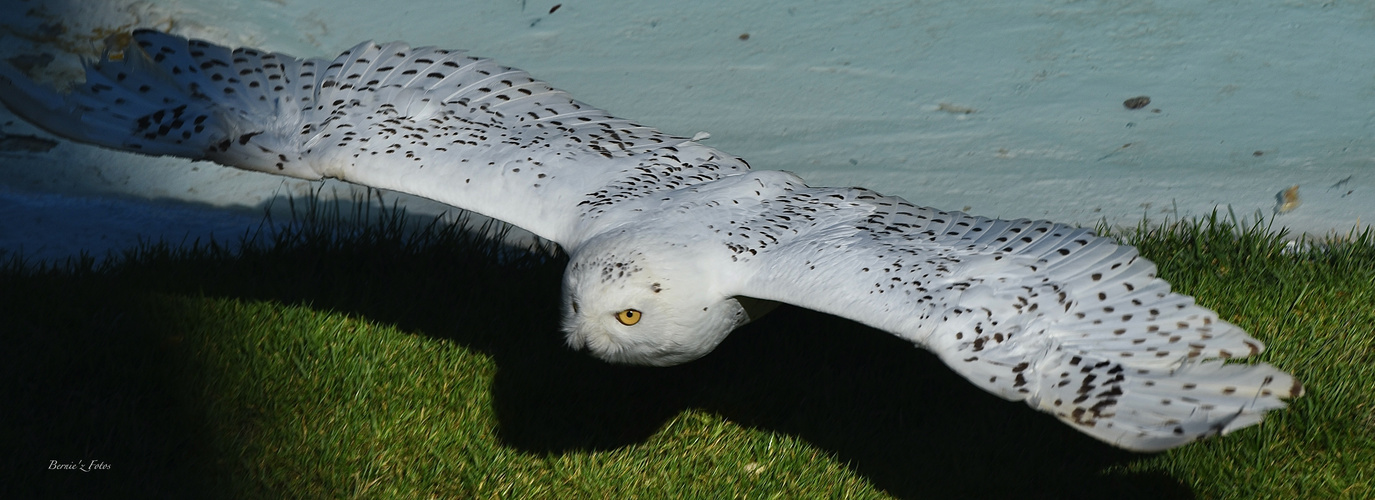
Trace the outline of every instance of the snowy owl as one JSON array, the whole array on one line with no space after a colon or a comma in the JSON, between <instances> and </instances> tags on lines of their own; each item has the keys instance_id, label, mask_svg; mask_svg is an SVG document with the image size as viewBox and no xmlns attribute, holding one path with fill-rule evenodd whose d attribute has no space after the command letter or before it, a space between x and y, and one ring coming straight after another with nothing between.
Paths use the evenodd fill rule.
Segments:
<instances>
[{"instance_id":1,"label":"snowy owl","mask_svg":"<svg viewBox=\"0 0 1375 500\"><path fill-rule=\"evenodd\" d=\"M841 316L893 333L935 353L951 368L986 391L1054 415L1079 430L1120 448L1159 451L1248 426L1303 392L1295 378L1267 364L1225 364L1224 359L1261 353L1262 344L1156 278L1155 266L1131 248L1076 228L1044 221L994 219L924 207L865 189L812 187L790 172L751 170L745 161L696 142L611 116L513 68L457 51L365 42L331 60L298 58L246 48L233 49L152 31L140 31L87 68L87 81L66 95L38 85L10 65L0 63L0 97L14 112L57 134L92 144L151 155L172 155L304 179L334 178L425 197L507 221L560 245L571 256L563 281L563 327L568 345L610 362L670 366L703 357L734 330L785 302Z\"/></svg>"}]
</instances>

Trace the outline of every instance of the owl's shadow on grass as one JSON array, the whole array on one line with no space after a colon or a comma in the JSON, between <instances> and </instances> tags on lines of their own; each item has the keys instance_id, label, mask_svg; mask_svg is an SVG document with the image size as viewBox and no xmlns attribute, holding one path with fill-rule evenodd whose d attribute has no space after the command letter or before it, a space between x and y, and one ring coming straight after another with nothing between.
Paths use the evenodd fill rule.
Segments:
<instances>
[{"instance_id":1,"label":"owl's shadow on grass","mask_svg":"<svg viewBox=\"0 0 1375 500\"><path fill-rule=\"evenodd\" d=\"M843 319L786 305L758 322L736 332L711 355L686 365L668 368L611 366L563 348L557 333L524 340L527 350L515 356L496 356L499 370L493 390L502 439L512 446L538 453L614 448L644 441L680 412L693 408L716 414L743 426L796 436L826 451L877 487L903 498L1190 498L1189 490L1169 476L1149 474L1105 474L1104 469L1141 456L1104 445L1039 412L985 393L945 367L939 359L904 340Z\"/></svg>"}]
</instances>

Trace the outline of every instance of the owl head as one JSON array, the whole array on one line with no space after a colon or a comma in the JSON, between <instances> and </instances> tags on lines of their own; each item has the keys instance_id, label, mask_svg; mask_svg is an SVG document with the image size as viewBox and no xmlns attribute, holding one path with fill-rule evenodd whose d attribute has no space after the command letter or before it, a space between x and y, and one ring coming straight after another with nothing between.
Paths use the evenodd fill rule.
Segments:
<instances>
[{"instance_id":1,"label":"owl head","mask_svg":"<svg viewBox=\"0 0 1375 500\"><path fill-rule=\"evenodd\" d=\"M563 327L569 347L588 350L595 357L615 363L662 366L681 364L707 355L732 331L772 309L775 303L725 294L720 291L717 269L703 269L687 246L680 243L666 243L669 239L618 231L586 243L573 252L563 280Z\"/></svg>"}]
</instances>

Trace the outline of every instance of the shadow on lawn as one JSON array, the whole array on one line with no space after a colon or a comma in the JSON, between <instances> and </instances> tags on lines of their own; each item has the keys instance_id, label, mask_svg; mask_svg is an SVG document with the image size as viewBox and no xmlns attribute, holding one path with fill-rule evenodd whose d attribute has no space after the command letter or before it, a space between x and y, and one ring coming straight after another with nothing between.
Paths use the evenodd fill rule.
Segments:
<instances>
[{"instance_id":1,"label":"shadow on lawn","mask_svg":"<svg viewBox=\"0 0 1375 500\"><path fill-rule=\"evenodd\" d=\"M558 327L559 282L565 258L505 255L495 247L448 241L406 248L394 241L364 239L344 245L315 242L255 252L233 259L183 258L157 254L106 273L114 289L98 293L191 293L277 301L345 312L458 343L493 356L499 369L493 390L502 441L513 447L534 453L611 449L643 441L684 409L701 408L746 426L798 436L828 452L879 488L901 497L972 498L1191 497L1190 490L1164 475L1102 474L1104 468L1140 457L1099 443L1019 403L1009 403L984 393L945 368L936 358L895 337L841 319L788 306L733 334L716 352L701 360L674 368L614 367L565 348ZM24 354L51 357L65 347L61 342L31 341L21 347L55 352ZM180 432L174 422L164 429L143 429L114 439L141 440L141 432ZM41 451L45 437L31 436L9 442ZM87 391L121 391L93 381ZM58 381L24 379L29 384L71 383L66 377ZM70 387L35 387L37 391L67 391ZM48 300L58 300L63 292L54 289ZM166 400L131 404L173 404ZM157 408L138 411L156 416Z\"/></svg>"},{"instance_id":2,"label":"shadow on lawn","mask_svg":"<svg viewBox=\"0 0 1375 500\"><path fill-rule=\"evenodd\" d=\"M782 307L755 324L738 331L710 356L686 365L666 369L609 366L568 351L552 335L520 341L545 352L497 356L500 371L493 389L504 441L529 451L555 453L572 449L607 449L643 441L684 408L700 408L745 426L797 436L825 450L879 488L902 498L1189 498L1193 495L1173 478L1153 475L1105 475L1102 469L1141 457L1099 443L1020 403L1010 403L985 393L944 367L937 358L896 337L842 319L794 307Z\"/></svg>"}]
</instances>

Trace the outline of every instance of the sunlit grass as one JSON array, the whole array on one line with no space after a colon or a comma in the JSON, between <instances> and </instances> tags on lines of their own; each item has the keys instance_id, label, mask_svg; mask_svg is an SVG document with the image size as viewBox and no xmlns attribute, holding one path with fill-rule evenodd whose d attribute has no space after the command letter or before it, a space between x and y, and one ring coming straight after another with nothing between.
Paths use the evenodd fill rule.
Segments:
<instances>
[{"instance_id":1,"label":"sunlit grass","mask_svg":"<svg viewBox=\"0 0 1375 500\"><path fill-rule=\"evenodd\" d=\"M328 211L309 203L288 230L264 233L235 253L213 243L186 250L152 244L100 265L91 258L56 268L10 266L0 273L0 498L88 497L191 498L757 497L1112 498L1364 498L1375 495L1370 470L1375 457L1375 246L1370 234L1287 252L1282 234L1224 217L1141 228L1126 238L1159 264L1162 276L1268 344L1260 358L1298 375L1309 393L1255 428L1156 455L1115 451L1023 406L986 395L947 370L933 357L894 337L831 317L787 306L733 335L718 351L700 361L669 369L610 366L564 348L558 328L557 296L564 258L551 248L514 249L444 224L419 224L395 212ZM102 461L112 468L82 473L47 469L51 462Z\"/></svg>"}]
</instances>

